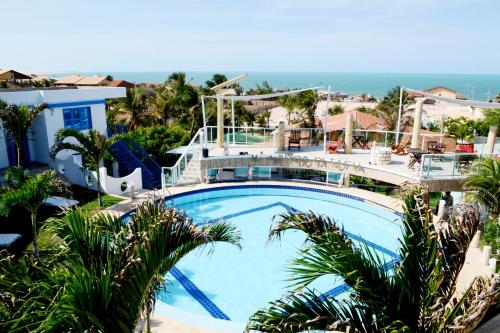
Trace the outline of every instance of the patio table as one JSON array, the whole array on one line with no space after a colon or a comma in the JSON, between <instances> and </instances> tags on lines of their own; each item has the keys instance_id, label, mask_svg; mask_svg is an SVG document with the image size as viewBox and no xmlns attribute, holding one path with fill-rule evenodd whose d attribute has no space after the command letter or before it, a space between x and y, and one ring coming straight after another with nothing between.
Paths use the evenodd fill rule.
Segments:
<instances>
[{"instance_id":1,"label":"patio table","mask_svg":"<svg viewBox=\"0 0 500 333\"><path fill-rule=\"evenodd\" d=\"M353 144L354 148L357 144L361 149L368 149L368 143L364 134L353 134Z\"/></svg>"}]
</instances>

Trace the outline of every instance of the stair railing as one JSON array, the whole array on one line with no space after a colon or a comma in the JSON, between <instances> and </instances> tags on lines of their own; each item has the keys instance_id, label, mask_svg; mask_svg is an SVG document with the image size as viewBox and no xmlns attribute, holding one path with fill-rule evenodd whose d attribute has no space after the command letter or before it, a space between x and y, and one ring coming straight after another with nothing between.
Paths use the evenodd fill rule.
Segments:
<instances>
[{"instance_id":1,"label":"stair railing","mask_svg":"<svg viewBox=\"0 0 500 333\"><path fill-rule=\"evenodd\" d=\"M120 167L125 169L127 173L133 172L136 167L142 168L143 188L157 187L157 180L160 175L161 171L160 167L148 155L149 159L145 158L136 147L132 151L130 142L116 141L110 148L110 152L115 158L119 160ZM154 165L155 163L158 169L154 169ZM153 166L153 170L152 171L149 165ZM151 159L153 163L149 162L150 161ZM135 146L138 146L136 143Z\"/></svg>"},{"instance_id":2,"label":"stair railing","mask_svg":"<svg viewBox=\"0 0 500 333\"><path fill-rule=\"evenodd\" d=\"M162 188L169 186L173 186L179 183L181 177L184 172L187 168L196 151L198 150L201 156L201 152L203 140L203 129L199 129L185 149L175 164L171 167L161 167L161 174Z\"/></svg>"}]
</instances>

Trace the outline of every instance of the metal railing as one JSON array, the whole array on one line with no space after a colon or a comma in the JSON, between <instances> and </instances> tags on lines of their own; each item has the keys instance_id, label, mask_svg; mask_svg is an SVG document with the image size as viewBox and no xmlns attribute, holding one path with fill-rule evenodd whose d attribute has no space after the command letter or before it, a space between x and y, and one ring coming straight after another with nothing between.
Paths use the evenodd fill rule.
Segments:
<instances>
[{"instance_id":1,"label":"metal railing","mask_svg":"<svg viewBox=\"0 0 500 333\"><path fill-rule=\"evenodd\" d=\"M177 161L172 167L161 167L161 180L162 188L165 188L167 186L171 186L176 185L179 181L184 172L187 168L190 162L197 152L201 155L201 151L203 144L203 129L199 129Z\"/></svg>"},{"instance_id":2,"label":"metal railing","mask_svg":"<svg viewBox=\"0 0 500 333\"><path fill-rule=\"evenodd\" d=\"M483 154L471 153L447 153L443 154L426 154L422 155L420 170L420 179L446 178L465 177L472 172L477 171L476 163L488 158L500 159L500 153L487 153Z\"/></svg>"},{"instance_id":3,"label":"metal railing","mask_svg":"<svg viewBox=\"0 0 500 333\"><path fill-rule=\"evenodd\" d=\"M272 146L273 140L273 133L277 128L265 127L267 128L259 127L235 127L235 128L226 126L224 129L224 142L226 142L230 145L243 145L247 146L251 145ZM208 143L217 143L217 126L207 126L206 141Z\"/></svg>"}]
</instances>

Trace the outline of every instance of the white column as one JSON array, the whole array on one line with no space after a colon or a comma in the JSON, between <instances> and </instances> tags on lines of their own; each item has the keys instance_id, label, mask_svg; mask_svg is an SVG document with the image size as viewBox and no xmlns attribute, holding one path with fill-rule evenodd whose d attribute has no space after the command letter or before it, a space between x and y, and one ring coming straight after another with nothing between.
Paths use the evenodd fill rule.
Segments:
<instances>
[{"instance_id":1,"label":"white column","mask_svg":"<svg viewBox=\"0 0 500 333\"><path fill-rule=\"evenodd\" d=\"M276 152L283 152L285 149L285 125L284 121L280 121L276 133Z\"/></svg>"},{"instance_id":2,"label":"white column","mask_svg":"<svg viewBox=\"0 0 500 333\"><path fill-rule=\"evenodd\" d=\"M233 144L235 144L235 116L234 101L235 100L231 99L231 106L232 124L232 130Z\"/></svg>"},{"instance_id":3,"label":"white column","mask_svg":"<svg viewBox=\"0 0 500 333\"><path fill-rule=\"evenodd\" d=\"M414 118L413 129L411 145L411 148L418 148L419 146L419 138L421 125L423 104L424 99L417 99L417 101L415 107Z\"/></svg>"},{"instance_id":4,"label":"white column","mask_svg":"<svg viewBox=\"0 0 500 333\"><path fill-rule=\"evenodd\" d=\"M404 89L405 88L401 87L400 92L399 106L398 113L398 117L396 127L396 139L395 137L396 146L399 142L400 126L402 112L403 104L403 97Z\"/></svg>"},{"instance_id":5,"label":"white column","mask_svg":"<svg viewBox=\"0 0 500 333\"><path fill-rule=\"evenodd\" d=\"M207 139L208 135L206 117L205 100L205 96L202 95L201 98L202 111L203 121L204 133L206 133L205 138L206 139L202 142L202 146L204 143L206 146L207 142Z\"/></svg>"},{"instance_id":6,"label":"white column","mask_svg":"<svg viewBox=\"0 0 500 333\"><path fill-rule=\"evenodd\" d=\"M323 144L324 153L326 153L327 147L327 123L329 107L330 97L330 90L331 88L329 84L328 88L328 92L326 104L326 109L324 117L323 131L324 133L323 138L324 136L324 146Z\"/></svg>"},{"instance_id":7,"label":"white column","mask_svg":"<svg viewBox=\"0 0 500 333\"><path fill-rule=\"evenodd\" d=\"M485 153L493 153L497 134L498 130L498 125L491 125L489 129L486 146L486 150Z\"/></svg>"},{"instance_id":8,"label":"white column","mask_svg":"<svg viewBox=\"0 0 500 333\"><path fill-rule=\"evenodd\" d=\"M218 97L217 100L217 145L220 149L224 147L224 101L222 97Z\"/></svg>"},{"instance_id":9,"label":"white column","mask_svg":"<svg viewBox=\"0 0 500 333\"><path fill-rule=\"evenodd\" d=\"M352 138L353 132L352 124L353 122L353 117L352 113L348 113L346 116L345 135L344 140L345 154L352 154L352 150L353 136Z\"/></svg>"}]
</instances>

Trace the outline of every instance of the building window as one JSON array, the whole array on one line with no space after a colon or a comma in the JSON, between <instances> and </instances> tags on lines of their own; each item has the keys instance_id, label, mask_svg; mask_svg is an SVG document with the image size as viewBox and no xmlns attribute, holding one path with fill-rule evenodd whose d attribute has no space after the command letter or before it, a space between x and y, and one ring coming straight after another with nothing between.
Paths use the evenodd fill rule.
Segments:
<instances>
[{"instance_id":1,"label":"building window","mask_svg":"<svg viewBox=\"0 0 500 333\"><path fill-rule=\"evenodd\" d=\"M74 108L67 108L63 109L64 125L65 128L70 128L78 130L84 130L92 128L91 113L91 107L76 107Z\"/></svg>"}]
</instances>

